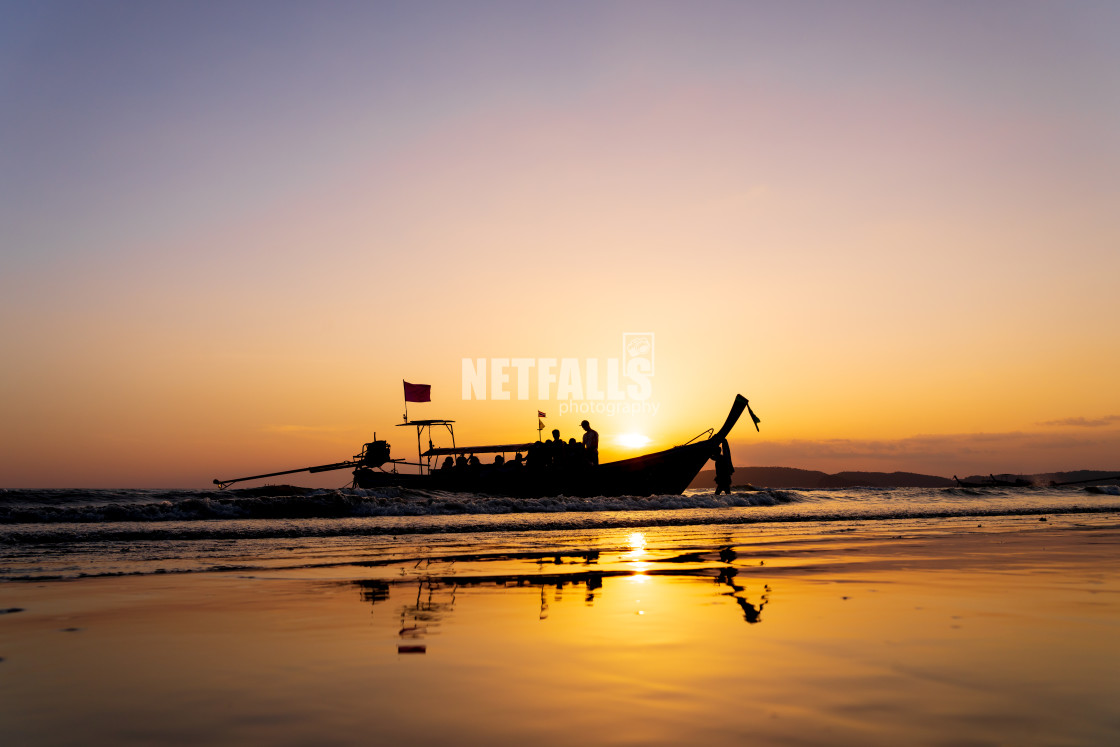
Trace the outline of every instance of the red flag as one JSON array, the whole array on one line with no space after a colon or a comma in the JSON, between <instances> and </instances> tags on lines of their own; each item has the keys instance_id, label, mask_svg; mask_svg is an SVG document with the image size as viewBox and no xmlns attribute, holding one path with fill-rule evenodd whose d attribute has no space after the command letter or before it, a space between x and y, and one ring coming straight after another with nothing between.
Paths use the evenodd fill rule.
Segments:
<instances>
[{"instance_id":1,"label":"red flag","mask_svg":"<svg viewBox=\"0 0 1120 747\"><path fill-rule=\"evenodd\" d=\"M405 402L430 402L430 385L420 384L414 384L404 381L404 398Z\"/></svg>"},{"instance_id":2,"label":"red flag","mask_svg":"<svg viewBox=\"0 0 1120 747\"><path fill-rule=\"evenodd\" d=\"M538 416L539 418L543 418L547 416L546 415L544 412L540 411L538 411Z\"/></svg>"}]
</instances>

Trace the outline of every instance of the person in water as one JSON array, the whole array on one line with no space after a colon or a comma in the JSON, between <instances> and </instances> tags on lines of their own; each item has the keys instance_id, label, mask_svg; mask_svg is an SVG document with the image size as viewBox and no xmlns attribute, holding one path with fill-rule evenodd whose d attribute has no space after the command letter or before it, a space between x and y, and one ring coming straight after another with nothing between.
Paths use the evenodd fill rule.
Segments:
<instances>
[{"instance_id":1,"label":"person in water","mask_svg":"<svg viewBox=\"0 0 1120 747\"><path fill-rule=\"evenodd\" d=\"M585 452L585 456L590 464L595 465L599 464L598 455L599 434L591 428L587 420L582 420L581 425L585 432L583 436L583 445Z\"/></svg>"},{"instance_id":2,"label":"person in water","mask_svg":"<svg viewBox=\"0 0 1120 747\"><path fill-rule=\"evenodd\" d=\"M719 495L722 491L730 496L731 476L734 471L731 458L728 442L724 439L715 453L712 457L715 463L715 480L716 486L715 495Z\"/></svg>"}]
</instances>

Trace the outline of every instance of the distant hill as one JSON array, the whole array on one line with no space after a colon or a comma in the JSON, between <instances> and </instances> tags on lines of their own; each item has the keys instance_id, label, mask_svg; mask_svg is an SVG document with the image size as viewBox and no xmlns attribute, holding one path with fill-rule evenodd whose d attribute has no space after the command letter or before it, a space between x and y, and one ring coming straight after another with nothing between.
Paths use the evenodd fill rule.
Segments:
<instances>
[{"instance_id":1,"label":"distant hill","mask_svg":"<svg viewBox=\"0 0 1120 747\"><path fill-rule=\"evenodd\" d=\"M890 488L895 487L954 487L956 482L949 478L906 472L874 472L850 471L828 474L820 471L783 467L737 467L733 475L732 485L774 488L841 488L861 486ZM1077 471L1015 475L1030 480L1039 486L1048 486L1051 482L1087 484L1094 482L1110 482L1114 484L1120 476L1120 470L1077 470ZM699 489L714 488L714 470L704 470L699 473L689 487ZM971 475L960 479L968 481L983 481L988 479L988 475Z\"/></svg>"},{"instance_id":2,"label":"distant hill","mask_svg":"<svg viewBox=\"0 0 1120 747\"><path fill-rule=\"evenodd\" d=\"M955 485L955 481L944 477L905 472L895 472L891 473L848 471L826 476L820 487L846 487L861 486L884 487L947 487Z\"/></svg>"}]
</instances>

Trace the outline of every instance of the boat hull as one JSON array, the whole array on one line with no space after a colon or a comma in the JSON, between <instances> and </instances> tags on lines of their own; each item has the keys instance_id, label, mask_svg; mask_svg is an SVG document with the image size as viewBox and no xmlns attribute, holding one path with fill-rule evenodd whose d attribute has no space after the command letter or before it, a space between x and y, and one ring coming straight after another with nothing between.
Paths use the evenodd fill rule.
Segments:
<instances>
[{"instance_id":1,"label":"boat hull","mask_svg":"<svg viewBox=\"0 0 1120 747\"><path fill-rule=\"evenodd\" d=\"M354 471L355 486L366 489L394 487L528 497L542 497L560 495L591 497L600 496L679 494L685 490L714 452L715 446L708 440L624 460L596 465L582 465L560 469L519 467L496 467L487 464L474 469L437 470L427 474L403 474L360 468Z\"/></svg>"}]
</instances>

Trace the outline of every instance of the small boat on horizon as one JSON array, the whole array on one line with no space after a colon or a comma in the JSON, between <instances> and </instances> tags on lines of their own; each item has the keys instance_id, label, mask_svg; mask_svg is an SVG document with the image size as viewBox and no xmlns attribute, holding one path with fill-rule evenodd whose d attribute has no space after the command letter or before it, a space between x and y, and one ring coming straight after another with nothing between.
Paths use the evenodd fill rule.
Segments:
<instances>
[{"instance_id":1,"label":"small boat on horizon","mask_svg":"<svg viewBox=\"0 0 1120 747\"><path fill-rule=\"evenodd\" d=\"M302 472L313 473L345 469L353 469L353 487L367 489L393 487L527 497L542 497L560 495L588 497L629 495L680 494L684 491L727 437L748 405L748 399L737 394L729 413L719 431L708 429L684 444L632 458L599 464L578 460L528 460L523 464L515 458L500 464L475 464L448 468L432 468L432 460L487 454L518 454L540 449L543 442L461 447L454 445L453 420L410 421L398 425L417 428L418 462L392 458L388 441L376 439L364 445L361 453L348 461L225 480L214 479L214 484L223 489L234 483ZM433 447L430 439L432 427L448 430L452 441L451 447ZM427 430L429 437L429 448L420 453L421 436ZM415 473L397 472L400 463L418 467Z\"/></svg>"},{"instance_id":2,"label":"small boat on horizon","mask_svg":"<svg viewBox=\"0 0 1120 747\"><path fill-rule=\"evenodd\" d=\"M1019 477L1013 475L1005 474L998 477L994 475L990 474L987 480L962 480L955 475L953 477L957 484L957 487L970 488L1011 487L1018 488L1035 486L1032 481Z\"/></svg>"}]
</instances>

